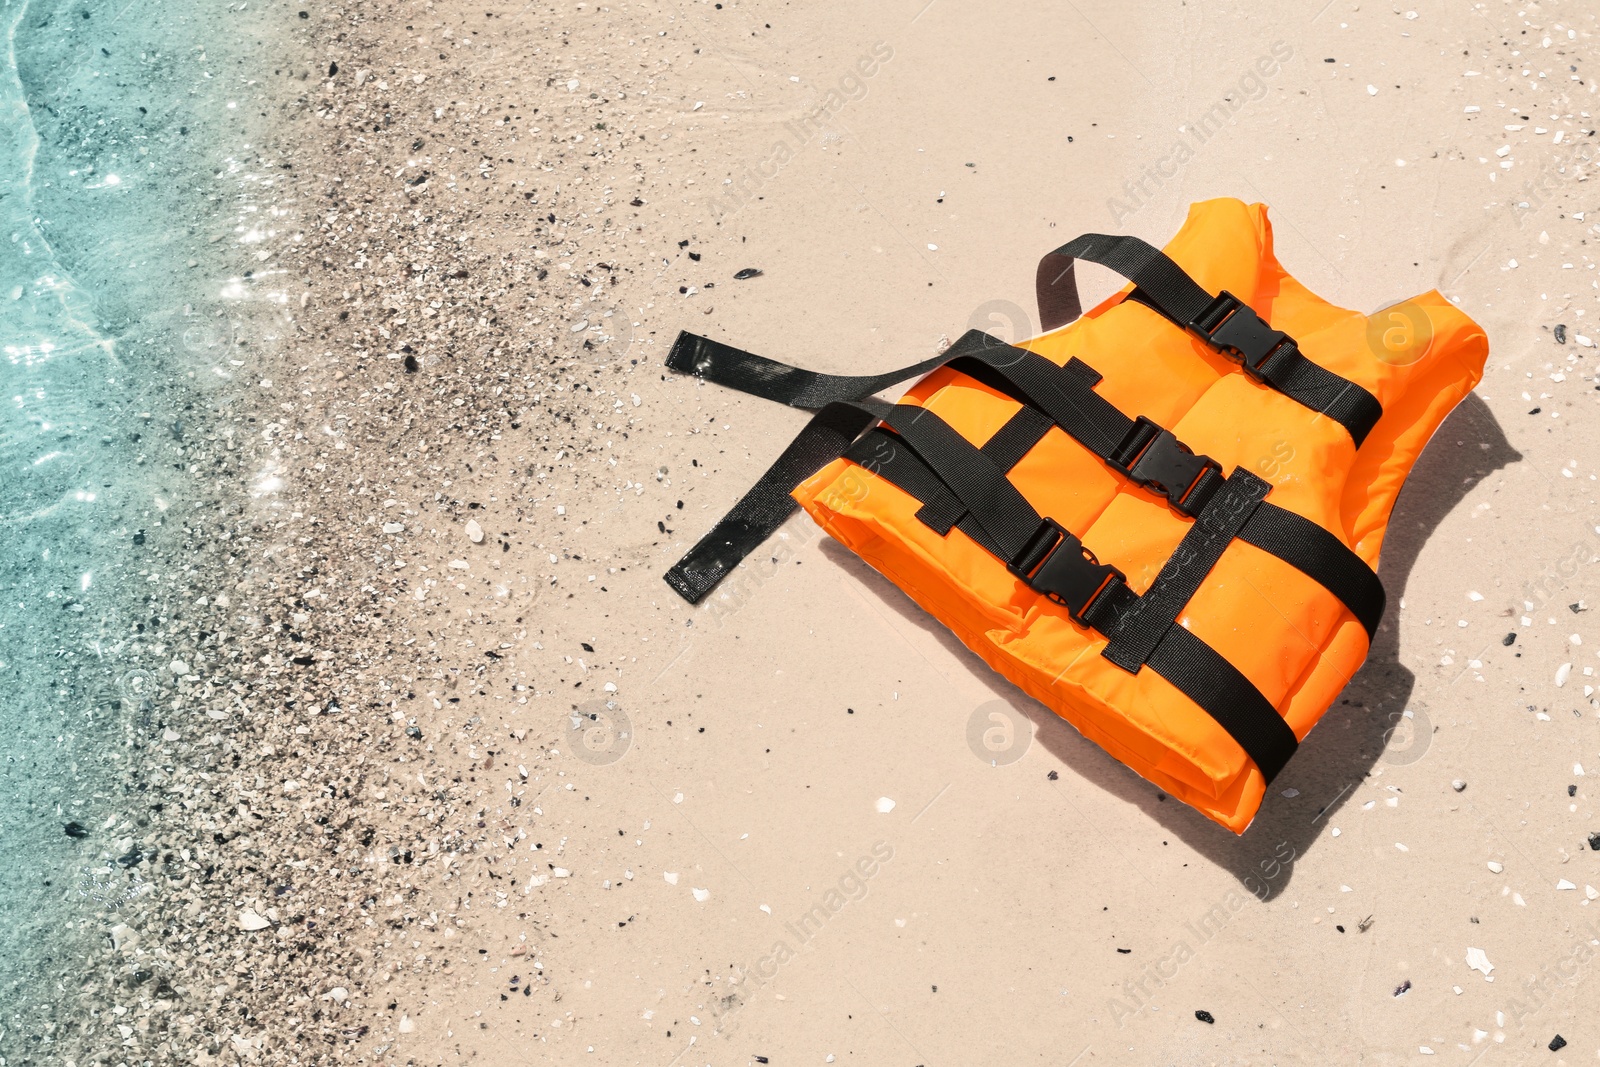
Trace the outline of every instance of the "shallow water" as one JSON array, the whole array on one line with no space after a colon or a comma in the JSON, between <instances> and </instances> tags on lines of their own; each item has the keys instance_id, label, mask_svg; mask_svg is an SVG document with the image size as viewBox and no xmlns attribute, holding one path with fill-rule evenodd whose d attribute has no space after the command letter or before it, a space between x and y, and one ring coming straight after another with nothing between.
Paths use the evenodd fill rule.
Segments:
<instances>
[{"instance_id":1,"label":"shallow water","mask_svg":"<svg viewBox=\"0 0 1600 1067\"><path fill-rule=\"evenodd\" d=\"M51 1060L58 1022L33 1013L107 929L120 903L153 889L140 873L151 849L143 827L158 796L139 791L133 775L172 713L172 631L183 612L215 582L182 559L182 528L202 516L243 506L249 483L201 479L184 461L243 386L247 334L262 342L263 278L242 276L250 227L269 215L272 188L250 164L252 131L263 125L265 91L239 73L259 54L267 15L183 2L135 8L125 0L0 0L0 486L0 916L0 1064ZM133 966L125 980L131 989L151 977Z\"/></svg>"}]
</instances>

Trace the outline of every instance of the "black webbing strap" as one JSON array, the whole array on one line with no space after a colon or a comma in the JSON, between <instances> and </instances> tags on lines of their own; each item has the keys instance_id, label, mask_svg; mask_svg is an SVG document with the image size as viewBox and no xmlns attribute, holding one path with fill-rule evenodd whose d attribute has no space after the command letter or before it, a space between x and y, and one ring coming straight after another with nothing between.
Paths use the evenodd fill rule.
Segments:
<instances>
[{"instance_id":1,"label":"black webbing strap","mask_svg":"<svg viewBox=\"0 0 1600 1067\"><path fill-rule=\"evenodd\" d=\"M1011 346L978 330L969 330L938 358L872 376L839 376L803 371L684 332L678 337L666 362L669 368L764 398L802 407L829 402L859 400L898 381L947 365L1042 411L1067 433L1123 475L1166 498L1175 510L1191 517L1198 514L1222 480L1221 467L1208 457L1196 454L1171 433L1143 416L1131 419L1093 389L1102 376L1077 358L1063 367L1025 349Z\"/></svg>"},{"instance_id":2,"label":"black webbing strap","mask_svg":"<svg viewBox=\"0 0 1600 1067\"><path fill-rule=\"evenodd\" d=\"M1069 435L1127 478L1167 498L1174 510L1191 517L1198 514L1222 481L1220 465L1209 457L1194 453L1170 432L1144 417L1130 418L1094 390L1102 376L1075 357L1062 367L1035 353L1006 344L982 332L971 329L945 352L950 366L1043 411Z\"/></svg>"},{"instance_id":3,"label":"black webbing strap","mask_svg":"<svg viewBox=\"0 0 1600 1067\"><path fill-rule=\"evenodd\" d=\"M1318 523L1268 502L1255 509L1238 533L1239 538L1293 566L1320 584L1341 601L1366 630L1370 640L1374 637L1385 608L1386 594L1377 574L1345 544Z\"/></svg>"},{"instance_id":4,"label":"black webbing strap","mask_svg":"<svg viewBox=\"0 0 1600 1067\"><path fill-rule=\"evenodd\" d=\"M1009 565L1022 556L1044 521L995 461L929 409L903 404L895 406L885 416L882 422L913 449L988 534L999 555Z\"/></svg>"},{"instance_id":5,"label":"black webbing strap","mask_svg":"<svg viewBox=\"0 0 1600 1067\"><path fill-rule=\"evenodd\" d=\"M1256 765L1269 785L1297 750L1298 738L1276 709L1248 679L1214 649L1183 626L1171 625L1147 662L1149 667L1189 698L1216 721L1241 747Z\"/></svg>"},{"instance_id":6,"label":"black webbing strap","mask_svg":"<svg viewBox=\"0 0 1600 1067\"><path fill-rule=\"evenodd\" d=\"M927 374L949 362L948 353L896 370L868 376L842 376L809 371L768 359L686 331L680 331L667 358L666 367L679 373L687 374L752 395L802 409L816 410L832 402L857 401L899 382Z\"/></svg>"},{"instance_id":7,"label":"black webbing strap","mask_svg":"<svg viewBox=\"0 0 1600 1067\"><path fill-rule=\"evenodd\" d=\"M1031 407L1023 406L979 449L1002 471L1008 472L1038 443L1053 424L1050 419ZM966 505L940 483L935 496L927 500L916 516L920 521L943 536L969 513ZM887 434L870 433L844 454L854 461L866 465L881 460L882 450L889 439Z\"/></svg>"},{"instance_id":8,"label":"black webbing strap","mask_svg":"<svg viewBox=\"0 0 1600 1067\"><path fill-rule=\"evenodd\" d=\"M798 506L790 494L797 485L840 456L862 433L877 422L887 405L876 402L859 404L831 403L818 412L744 497L663 577L688 603L698 603L737 564L771 535Z\"/></svg>"},{"instance_id":9,"label":"black webbing strap","mask_svg":"<svg viewBox=\"0 0 1600 1067\"><path fill-rule=\"evenodd\" d=\"M1132 298L1145 303L1179 325L1200 335L1212 346L1239 359L1249 373L1304 406L1332 418L1347 429L1358 449L1382 414L1381 405L1369 391L1305 358L1294 338L1270 327L1254 310L1225 290L1215 298L1163 252L1137 237L1085 234L1043 257L1035 276L1041 313L1047 331L1065 323L1060 316L1078 313L1074 261L1080 258L1111 269L1137 285Z\"/></svg>"},{"instance_id":10,"label":"black webbing strap","mask_svg":"<svg viewBox=\"0 0 1600 1067\"><path fill-rule=\"evenodd\" d=\"M1140 664L1146 663L1165 634L1238 533L1271 489L1271 484L1241 468L1237 468L1184 535L1165 566L1137 603L1121 616L1102 655L1125 670L1136 672Z\"/></svg>"},{"instance_id":11,"label":"black webbing strap","mask_svg":"<svg viewBox=\"0 0 1600 1067\"><path fill-rule=\"evenodd\" d=\"M1034 510L995 462L931 411L899 404L884 420L890 430L875 430L846 453L849 457L872 455L877 473L918 499L934 499L946 492L958 496L968 511L956 525L999 559L1025 584L1063 606L1074 620L1114 638L1123 618L1149 619L1166 610L1140 611L1144 598L1133 592L1119 569L1099 562L1077 537ZM1130 669L1135 672L1146 663L1209 714L1240 746L1270 782L1297 749L1297 738L1273 706L1242 673L1202 640L1174 622L1175 608L1144 661ZM1241 471L1243 483L1254 477Z\"/></svg>"}]
</instances>

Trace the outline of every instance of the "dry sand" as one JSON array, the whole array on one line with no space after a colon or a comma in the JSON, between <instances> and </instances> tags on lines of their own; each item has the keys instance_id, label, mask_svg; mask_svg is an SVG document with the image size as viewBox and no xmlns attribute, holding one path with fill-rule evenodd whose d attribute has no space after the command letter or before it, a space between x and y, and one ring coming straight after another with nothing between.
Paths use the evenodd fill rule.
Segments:
<instances>
[{"instance_id":1,"label":"dry sand","mask_svg":"<svg viewBox=\"0 0 1600 1067\"><path fill-rule=\"evenodd\" d=\"M255 459L271 476L241 597L269 604L280 690L253 689L239 773L214 775L205 806L221 835L271 876L210 892L180 873L144 944L207 936L220 995L171 1056L277 1063L1000 1064L1582 1063L1600 1054L1597 810L1584 768L1600 768L1592 564L1600 555L1595 352L1594 165L1596 17L1580 4L1535 4L1067 5L1055 10L915 0L908 4L345 4L311 9L304 95L286 102L277 149L296 164L275 264L288 271L287 338L265 356ZM1169 238L1189 202L1220 194L1268 202L1288 269L1332 301L1368 312L1437 285L1487 328L1493 349L1483 385L1441 429L1398 503L1383 562L1391 610L1368 664L1278 781L1255 826L1237 839L1157 792L996 677L889 585L798 517L708 604L690 609L659 576L769 464L805 416L671 375L661 364L680 327L817 369L861 373L922 359L972 324L1013 339L1032 333L1036 257L1084 230ZM993 766L967 739L998 701L1020 711L1019 759ZM238 930L246 907L273 925Z\"/></svg>"}]
</instances>

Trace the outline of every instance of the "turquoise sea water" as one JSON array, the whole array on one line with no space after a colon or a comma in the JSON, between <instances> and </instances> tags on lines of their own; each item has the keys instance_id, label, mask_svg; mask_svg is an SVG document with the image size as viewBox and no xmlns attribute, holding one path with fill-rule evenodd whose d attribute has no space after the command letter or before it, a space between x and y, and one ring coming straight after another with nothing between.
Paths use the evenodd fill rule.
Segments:
<instances>
[{"instance_id":1,"label":"turquoise sea water","mask_svg":"<svg viewBox=\"0 0 1600 1067\"><path fill-rule=\"evenodd\" d=\"M107 935L107 921L128 898L156 890L145 878L146 828L155 798L138 790L135 772L163 723L172 677L165 641L208 578L184 558L181 529L191 514L239 506L249 484L198 480L185 459L241 388L240 336L262 296L259 281L243 274L273 191L250 154L252 130L263 126L266 92L250 75L267 15L237 5L86 0L0 0L0 826L0 1064L59 1062L71 1045L71 973ZM103 987L98 994L108 1008L118 993ZM129 972L130 989L151 977Z\"/></svg>"}]
</instances>

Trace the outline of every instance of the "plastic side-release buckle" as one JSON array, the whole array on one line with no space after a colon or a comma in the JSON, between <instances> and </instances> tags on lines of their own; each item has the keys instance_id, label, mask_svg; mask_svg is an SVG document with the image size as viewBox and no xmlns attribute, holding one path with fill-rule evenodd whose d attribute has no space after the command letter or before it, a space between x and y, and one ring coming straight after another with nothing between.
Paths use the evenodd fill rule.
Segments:
<instances>
[{"instance_id":1,"label":"plastic side-release buckle","mask_svg":"<svg viewBox=\"0 0 1600 1067\"><path fill-rule=\"evenodd\" d=\"M1008 564L1008 569L1031 588L1065 607L1070 617L1081 625L1091 625L1084 616L1101 596L1116 583L1126 584L1125 575L1116 567L1102 563L1082 544L1081 540L1052 519L1046 517L1020 555Z\"/></svg>"},{"instance_id":2,"label":"plastic side-release buckle","mask_svg":"<svg viewBox=\"0 0 1600 1067\"><path fill-rule=\"evenodd\" d=\"M1295 340L1282 331L1274 329L1241 300L1224 290L1190 326L1216 348L1230 351L1238 356L1246 369L1257 378L1264 377L1264 364L1286 344L1293 345Z\"/></svg>"},{"instance_id":3,"label":"plastic side-release buckle","mask_svg":"<svg viewBox=\"0 0 1600 1067\"><path fill-rule=\"evenodd\" d=\"M1139 416L1131 429L1111 455L1108 462L1136 483L1152 488L1164 495L1175 510L1191 518L1196 516L1210 498L1221 474L1221 465L1208 456L1194 453L1170 432L1143 416Z\"/></svg>"}]
</instances>

